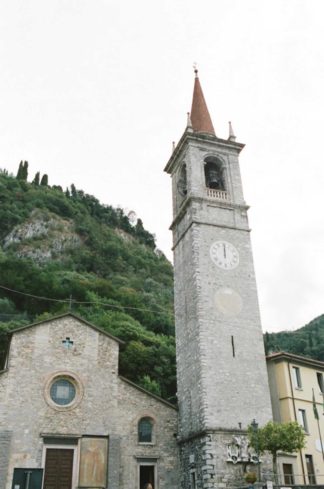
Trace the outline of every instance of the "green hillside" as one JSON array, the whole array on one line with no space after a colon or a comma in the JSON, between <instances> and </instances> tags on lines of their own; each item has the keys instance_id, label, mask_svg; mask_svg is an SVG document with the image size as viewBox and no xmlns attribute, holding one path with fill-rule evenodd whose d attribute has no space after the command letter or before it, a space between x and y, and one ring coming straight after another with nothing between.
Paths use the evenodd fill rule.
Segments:
<instances>
[{"instance_id":1,"label":"green hillside","mask_svg":"<svg viewBox=\"0 0 324 489\"><path fill-rule=\"evenodd\" d=\"M28 183L28 163L20 163L17 177L9 176L5 170L0 172L0 313L1 351L5 350L6 332L14 327L70 310L127 342L120 356L120 373L151 391L173 401L176 389L173 305L173 268L161 252L156 250L154 236L145 230L140 219L133 226L122 210L103 205L94 197L76 189L74 185L65 191L59 186L49 186L47 176L36 175L32 183Z\"/></svg>"},{"instance_id":2,"label":"green hillside","mask_svg":"<svg viewBox=\"0 0 324 489\"><path fill-rule=\"evenodd\" d=\"M321 315L310 322L310 323L299 329L294 331L287 331L275 333L266 333L264 336L265 347L266 353L269 353L277 351L284 351L310 357L319 360L324 361L324 315Z\"/></svg>"}]
</instances>

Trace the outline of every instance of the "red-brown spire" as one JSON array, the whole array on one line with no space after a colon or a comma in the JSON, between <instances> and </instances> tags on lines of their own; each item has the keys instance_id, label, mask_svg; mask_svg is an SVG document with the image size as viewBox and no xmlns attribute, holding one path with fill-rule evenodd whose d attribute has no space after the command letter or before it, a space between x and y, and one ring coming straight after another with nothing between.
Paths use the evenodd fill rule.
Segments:
<instances>
[{"instance_id":1,"label":"red-brown spire","mask_svg":"<svg viewBox=\"0 0 324 489\"><path fill-rule=\"evenodd\" d=\"M211 119L203 93L198 76L198 71L195 67L195 80L191 112L190 117L193 131L200 133L206 133L210 134L215 135L215 131Z\"/></svg>"}]
</instances>

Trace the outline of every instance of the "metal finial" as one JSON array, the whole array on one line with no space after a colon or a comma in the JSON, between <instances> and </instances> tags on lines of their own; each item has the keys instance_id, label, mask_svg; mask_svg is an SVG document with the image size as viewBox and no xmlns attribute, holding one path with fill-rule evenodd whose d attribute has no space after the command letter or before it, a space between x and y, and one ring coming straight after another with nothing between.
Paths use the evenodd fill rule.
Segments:
<instances>
[{"instance_id":1,"label":"metal finial","mask_svg":"<svg viewBox=\"0 0 324 489\"><path fill-rule=\"evenodd\" d=\"M229 120L229 135L228 140L233 141L237 140L236 139L236 136L235 136L231 122Z\"/></svg>"},{"instance_id":2,"label":"metal finial","mask_svg":"<svg viewBox=\"0 0 324 489\"><path fill-rule=\"evenodd\" d=\"M191 120L191 116L190 112L187 112L187 125L186 130L190 132L193 132L192 124Z\"/></svg>"},{"instance_id":3,"label":"metal finial","mask_svg":"<svg viewBox=\"0 0 324 489\"><path fill-rule=\"evenodd\" d=\"M198 77L198 69L197 64L195 61L193 65L194 71L196 78Z\"/></svg>"}]
</instances>

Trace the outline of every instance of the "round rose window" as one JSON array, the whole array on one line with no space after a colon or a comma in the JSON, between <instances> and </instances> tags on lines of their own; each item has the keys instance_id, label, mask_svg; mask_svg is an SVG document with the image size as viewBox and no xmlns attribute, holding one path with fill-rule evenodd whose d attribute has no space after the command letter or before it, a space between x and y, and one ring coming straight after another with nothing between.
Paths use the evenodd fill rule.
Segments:
<instances>
[{"instance_id":1,"label":"round rose window","mask_svg":"<svg viewBox=\"0 0 324 489\"><path fill-rule=\"evenodd\" d=\"M65 406L70 404L75 399L76 393L76 389L74 384L70 380L63 378L61 378L54 381L50 388L50 397L54 403L60 406Z\"/></svg>"}]
</instances>

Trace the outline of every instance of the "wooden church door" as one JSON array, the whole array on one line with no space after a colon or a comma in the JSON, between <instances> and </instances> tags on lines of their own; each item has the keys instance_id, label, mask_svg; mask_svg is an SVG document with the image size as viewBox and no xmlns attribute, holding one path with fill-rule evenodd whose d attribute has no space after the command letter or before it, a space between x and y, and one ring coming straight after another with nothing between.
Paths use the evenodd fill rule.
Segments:
<instances>
[{"instance_id":1,"label":"wooden church door","mask_svg":"<svg viewBox=\"0 0 324 489\"><path fill-rule=\"evenodd\" d=\"M47 448L46 453L45 472L43 489L72 489L73 453L74 455L74 449L65 449Z\"/></svg>"}]
</instances>

